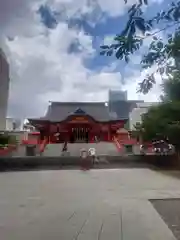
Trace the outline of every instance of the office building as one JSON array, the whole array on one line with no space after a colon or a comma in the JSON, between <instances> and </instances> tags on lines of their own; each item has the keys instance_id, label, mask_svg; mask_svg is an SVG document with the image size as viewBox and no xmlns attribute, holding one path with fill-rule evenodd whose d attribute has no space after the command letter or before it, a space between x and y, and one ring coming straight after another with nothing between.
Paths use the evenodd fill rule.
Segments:
<instances>
[{"instance_id":1,"label":"office building","mask_svg":"<svg viewBox=\"0 0 180 240\"><path fill-rule=\"evenodd\" d=\"M9 89L9 65L6 57L3 51L0 48L0 131L4 131L6 128L6 119L8 103Z\"/></svg>"}]
</instances>

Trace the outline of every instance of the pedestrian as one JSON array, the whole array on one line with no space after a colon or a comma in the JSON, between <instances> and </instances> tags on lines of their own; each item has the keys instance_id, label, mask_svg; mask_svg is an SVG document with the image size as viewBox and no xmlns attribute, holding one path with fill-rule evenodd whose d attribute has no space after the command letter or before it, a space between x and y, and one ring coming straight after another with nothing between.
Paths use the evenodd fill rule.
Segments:
<instances>
[{"instance_id":1,"label":"pedestrian","mask_svg":"<svg viewBox=\"0 0 180 240\"><path fill-rule=\"evenodd\" d=\"M97 144L98 142L98 138L95 134L94 140Z\"/></svg>"},{"instance_id":2,"label":"pedestrian","mask_svg":"<svg viewBox=\"0 0 180 240\"><path fill-rule=\"evenodd\" d=\"M63 147L62 152L67 152L67 141L65 141Z\"/></svg>"},{"instance_id":3,"label":"pedestrian","mask_svg":"<svg viewBox=\"0 0 180 240\"><path fill-rule=\"evenodd\" d=\"M81 157L81 166L82 170L85 170L83 171L88 170L89 170L89 157L87 153L86 149L81 149L80 155Z\"/></svg>"},{"instance_id":4,"label":"pedestrian","mask_svg":"<svg viewBox=\"0 0 180 240\"><path fill-rule=\"evenodd\" d=\"M88 151L88 155L91 157L92 161L91 160L92 165L94 165L96 158L96 149L94 148L90 148Z\"/></svg>"}]
</instances>

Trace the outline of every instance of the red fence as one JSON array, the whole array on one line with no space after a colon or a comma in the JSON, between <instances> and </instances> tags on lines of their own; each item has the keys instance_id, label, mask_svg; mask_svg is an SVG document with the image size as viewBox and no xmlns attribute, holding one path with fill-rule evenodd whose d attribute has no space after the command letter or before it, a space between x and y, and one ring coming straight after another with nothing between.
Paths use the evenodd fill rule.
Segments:
<instances>
[{"instance_id":1,"label":"red fence","mask_svg":"<svg viewBox=\"0 0 180 240\"><path fill-rule=\"evenodd\" d=\"M17 148L16 147L15 145L9 145L8 147L4 148L0 148L0 156L6 156Z\"/></svg>"}]
</instances>

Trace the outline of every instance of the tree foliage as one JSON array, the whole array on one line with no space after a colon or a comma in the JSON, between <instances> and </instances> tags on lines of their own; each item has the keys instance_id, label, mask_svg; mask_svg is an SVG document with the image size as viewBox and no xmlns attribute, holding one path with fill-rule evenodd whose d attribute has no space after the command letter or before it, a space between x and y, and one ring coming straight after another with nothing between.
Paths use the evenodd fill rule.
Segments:
<instances>
[{"instance_id":1,"label":"tree foliage","mask_svg":"<svg viewBox=\"0 0 180 240\"><path fill-rule=\"evenodd\" d=\"M179 61L180 57L180 1L172 2L168 5L166 9L156 14L152 19L146 19L144 14L143 7L144 5L148 5L148 0L140 0L135 4L134 4L129 8L128 13L128 19L127 23L124 28L120 33L115 36L113 44L101 46L101 50L100 54L108 56L115 55L117 59L124 60L128 62L130 59L131 54L133 54L141 48L144 40L148 37L153 37L152 41L149 48L148 53L143 56L141 61L142 69L147 69L153 66L157 66L155 72L151 74L146 76L144 80L140 83L139 87L139 91L145 94L150 90L155 82L155 78L154 74L157 72L163 76L163 74L169 75L178 67L180 71L180 65ZM167 40L162 39L157 37L158 33L172 27L174 28L174 32L167 35ZM165 25L165 27L157 31L153 32L153 30L157 28L160 23ZM169 60L174 58L175 62L174 67ZM126 4L129 0L124 0Z\"/></svg>"},{"instance_id":2,"label":"tree foliage","mask_svg":"<svg viewBox=\"0 0 180 240\"><path fill-rule=\"evenodd\" d=\"M163 82L162 86L163 90L162 103L156 106L151 107L146 114L144 114L142 119L142 123L135 126L137 134L138 134L142 137L144 141L150 141L155 138L155 139L159 138L161 139L168 138L172 142L180 152L180 140L179 142L180 136L180 71L175 71L172 76L168 78Z\"/></svg>"},{"instance_id":3,"label":"tree foliage","mask_svg":"<svg viewBox=\"0 0 180 240\"><path fill-rule=\"evenodd\" d=\"M142 128L141 123L137 122L134 126L134 130L132 131L131 132L131 136L134 138L138 139L138 141L142 139L141 138L143 131L142 133Z\"/></svg>"},{"instance_id":4,"label":"tree foliage","mask_svg":"<svg viewBox=\"0 0 180 240\"><path fill-rule=\"evenodd\" d=\"M180 149L180 143L179 139L180 135L180 102L178 101L173 101L171 102L163 103L159 105L151 107L147 113L145 114L141 125L142 133L142 137L144 141L150 141L155 138L155 139L160 138L160 139L167 138L168 138L171 143L175 145L177 149Z\"/></svg>"},{"instance_id":5,"label":"tree foliage","mask_svg":"<svg viewBox=\"0 0 180 240\"><path fill-rule=\"evenodd\" d=\"M173 76L171 76L163 82L162 87L163 91L162 100L165 101L180 101L180 71L176 71L171 75Z\"/></svg>"}]
</instances>

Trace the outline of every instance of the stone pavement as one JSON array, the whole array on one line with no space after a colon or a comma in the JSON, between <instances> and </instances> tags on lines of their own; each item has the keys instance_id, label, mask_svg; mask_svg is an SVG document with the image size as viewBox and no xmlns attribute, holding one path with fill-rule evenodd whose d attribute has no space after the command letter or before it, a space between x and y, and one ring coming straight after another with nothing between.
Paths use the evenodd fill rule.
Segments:
<instances>
[{"instance_id":1,"label":"stone pavement","mask_svg":"<svg viewBox=\"0 0 180 240\"><path fill-rule=\"evenodd\" d=\"M180 198L180 180L176 177L171 176L167 174L153 171L148 169L108 169L106 170L92 170L85 172L78 170L70 170L26 172L14 172L0 173L0 239L5 240L91 240L162 240L171 240L175 239L172 233L148 200L148 199L165 198ZM180 176L180 172L175 174Z\"/></svg>"}]
</instances>

